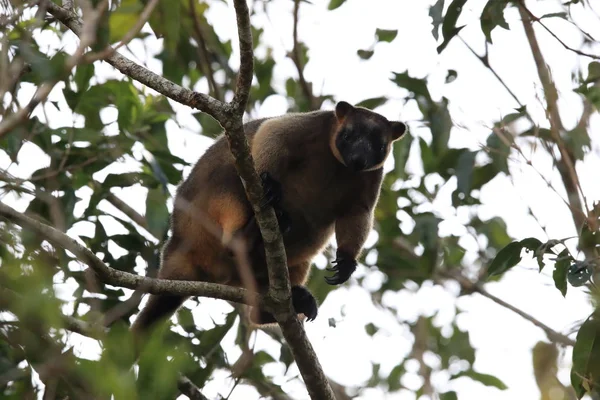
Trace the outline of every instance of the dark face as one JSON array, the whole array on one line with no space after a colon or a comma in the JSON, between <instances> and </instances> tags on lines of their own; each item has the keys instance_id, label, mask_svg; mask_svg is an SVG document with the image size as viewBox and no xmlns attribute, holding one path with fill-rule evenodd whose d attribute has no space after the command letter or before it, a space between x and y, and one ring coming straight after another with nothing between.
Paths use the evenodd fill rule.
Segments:
<instances>
[{"instance_id":1,"label":"dark face","mask_svg":"<svg viewBox=\"0 0 600 400\"><path fill-rule=\"evenodd\" d=\"M373 121L366 120L364 121L358 121L348 124L344 124L337 135L335 144L346 166L356 172L370 169L383 163L387 157L389 145L391 138L389 134L386 134L385 127Z\"/></svg>"},{"instance_id":2,"label":"dark face","mask_svg":"<svg viewBox=\"0 0 600 400\"><path fill-rule=\"evenodd\" d=\"M336 104L335 113L339 126L333 140L330 144L336 158L349 168L356 172L381 168L391 148L391 143L403 136L406 130L406 125L398 121L390 121L381 115L361 107L354 107L346 102L342 101Z\"/></svg>"}]
</instances>

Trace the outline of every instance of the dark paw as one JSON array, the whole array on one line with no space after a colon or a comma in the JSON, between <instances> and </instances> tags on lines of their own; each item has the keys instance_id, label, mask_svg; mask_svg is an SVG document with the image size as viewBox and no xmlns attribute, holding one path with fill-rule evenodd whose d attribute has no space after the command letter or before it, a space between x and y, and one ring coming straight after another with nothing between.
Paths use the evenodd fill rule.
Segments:
<instances>
[{"instance_id":1,"label":"dark paw","mask_svg":"<svg viewBox=\"0 0 600 400\"><path fill-rule=\"evenodd\" d=\"M276 180L267 172L263 172L260 176L262 181L263 189L263 198L261 203L261 207L274 206L278 205L281 201L282 197L282 187L280 183Z\"/></svg>"},{"instance_id":2,"label":"dark paw","mask_svg":"<svg viewBox=\"0 0 600 400\"><path fill-rule=\"evenodd\" d=\"M292 289L292 301L294 308L297 313L301 313L305 315L307 321L313 321L317 316L318 312L318 308L316 300L313 296L308 289L302 286L293 286Z\"/></svg>"},{"instance_id":3,"label":"dark paw","mask_svg":"<svg viewBox=\"0 0 600 400\"><path fill-rule=\"evenodd\" d=\"M338 285L342 284L347 281L355 270L357 266L357 262L351 257L343 253L338 251L336 260L332 262L333 266L325 270L335 272L331 277L325 277L326 282L331 285Z\"/></svg>"},{"instance_id":4,"label":"dark paw","mask_svg":"<svg viewBox=\"0 0 600 400\"><path fill-rule=\"evenodd\" d=\"M276 208L275 210L280 232L284 235L290 232L291 228L292 225L291 220L288 214L280 208Z\"/></svg>"}]
</instances>

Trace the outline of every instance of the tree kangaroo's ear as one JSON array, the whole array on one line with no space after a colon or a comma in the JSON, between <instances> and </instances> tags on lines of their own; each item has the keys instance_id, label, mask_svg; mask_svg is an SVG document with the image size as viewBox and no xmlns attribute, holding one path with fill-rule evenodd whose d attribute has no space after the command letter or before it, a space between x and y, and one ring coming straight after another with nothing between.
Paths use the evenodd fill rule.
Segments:
<instances>
[{"instance_id":1,"label":"tree kangaroo's ear","mask_svg":"<svg viewBox=\"0 0 600 400\"><path fill-rule=\"evenodd\" d=\"M402 122L397 121L393 121L392 123L391 121L392 135L392 140L397 140L403 136L405 134L406 130L406 125Z\"/></svg>"},{"instance_id":2,"label":"tree kangaroo's ear","mask_svg":"<svg viewBox=\"0 0 600 400\"><path fill-rule=\"evenodd\" d=\"M336 116L338 120L338 121L342 121L348 114L354 110L354 107L350 104L344 101L341 101L336 104L335 111Z\"/></svg>"}]
</instances>

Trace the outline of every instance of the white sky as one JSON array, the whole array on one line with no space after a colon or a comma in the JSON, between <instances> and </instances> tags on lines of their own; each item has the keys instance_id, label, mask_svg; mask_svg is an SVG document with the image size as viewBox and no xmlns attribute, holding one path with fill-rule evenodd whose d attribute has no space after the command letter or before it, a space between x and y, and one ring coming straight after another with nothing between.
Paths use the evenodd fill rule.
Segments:
<instances>
[{"instance_id":1,"label":"white sky","mask_svg":"<svg viewBox=\"0 0 600 400\"><path fill-rule=\"evenodd\" d=\"M354 103L370 97L386 96L393 100L376 110L389 118L408 121L412 134L430 140L431 134L416 121L421 118L414 101L402 106L403 91L389 80L393 72L409 71L412 76L429 78L433 98L449 97L454 125L450 146L476 148L485 142L493 122L519 106L458 39L453 40L441 56L436 53L428 10L433 1L385 0L350 0L333 12L326 11L328 1L314 0L312 4L302 3L298 36L308 47L310 60L304 73L318 93L333 94L336 99ZM503 392L464 378L448 382L448 374L434 375L434 382L440 391L456 390L460 400L539 398L533 375L530 350L537 341L546 339L542 331L511 312L476 294L455 301L457 286L449 283L446 288L426 284L419 290L385 294L384 303L398 309L398 320L413 322L420 314L431 315L437 312L436 323L445 324L453 319L455 303L463 312L457 319L460 327L469 331L476 354L475 371L498 376L509 388ZM392 315L373 306L367 291L357 286L355 279L329 296L321 306L318 319L305 327L327 375L346 386L362 386L371 376L371 362L379 362L385 375L412 349L412 335ZM554 239L575 235L569 211L557 194L548 188L536 172L522 162L512 163L514 186L504 177L498 177L481 192L482 205L478 211L483 220L498 215L507 221L509 233L518 239L534 235L543 241L548 238L533 219L527 216L528 203ZM566 332L592 312L583 291L570 287L565 300L553 285L550 267L538 275L536 263L525 261L496 283L486 285L487 290L559 331ZM512 30L495 29L489 57L493 66L543 126L547 126L539 99L543 97L518 14L513 7L504 14ZM266 29L263 38L273 49L277 85L282 89L286 78L297 74L286 54L292 47L292 1L268 1L268 18L260 12L252 18L253 23ZM536 30L546 61L550 64L561 95L561 114L567 127L573 126L582 108L580 98L572 92L571 73L576 67L586 71L589 60L578 58L540 29ZM188 108L172 103L178 112L178 123L168 122L171 151L193 163L212 141L197 134L199 127ZM596 171L600 169L599 117L592 118L593 150L577 170L589 201L600 198ZM456 183L451 183L443 190L447 197L435 202L432 209L444 219L439 233L464 235L468 213L452 209L449 197ZM478 22L485 0L469 0L458 24L467 24L460 35L478 51L483 51L483 37ZM232 2L213 1L207 16L222 39L233 38L237 47ZM131 44L132 53L124 52L160 74L161 63L149 58L160 52L161 40L147 39L144 46L138 41ZM220 322L229 306L220 301L204 298L193 313L199 326L211 327L210 317ZM10 172L25 177L48 162L34 146L28 146ZM376 28L399 30L395 42L376 44L374 56L368 61L359 60L355 50L370 48ZM554 17L543 21L573 48L582 41L574 27ZM252 118L284 114L288 101L282 96L270 96ZM219 372L203 391L210 398L228 394L233 380ZM573 8L572 12L588 33L600 39L599 16ZM52 126L81 125L82 119L48 105ZM132 188L114 191L140 212L144 212L144 190ZM560 189L560 178L551 171L551 159L541 154L534 154L534 166ZM376 389L365 391L361 399L414 399L414 394L405 391L390 396ZM75 334L71 338L87 358L100 351L96 343ZM283 368L276 364L265 366L265 374L276 376L275 383L282 383L299 374L295 367L283 378ZM527 2L537 16L558 11L559 1ZM410 363L401 383L414 390L419 387L418 365ZM279 355L271 340L261 333L255 350L265 349L277 359ZM297 379L284 386L295 399L309 398ZM257 398L254 389L239 385L229 399ZM571 352L567 351L561 361L560 379L568 385ZM97 76L119 78L123 76L105 63L96 65ZM409 172L421 174L418 151L414 147L408 165ZM366 334L363 326L370 321L383 329L372 338ZM447 86L443 81L449 68L458 70L458 78ZM382 280L380 273L373 273L366 283L375 290ZM90 224L80 224L69 231L72 236L90 231ZM66 35L62 45L72 51L77 44L72 34ZM103 121L115 121L117 113L113 108L102 112ZM96 175L97 180L127 167L111 167ZM52 93L49 99L64 104L60 85ZM27 203L4 197L7 203L23 210ZM19 98L26 102L33 92L25 86ZM232 363L240 353L232 348L228 354ZM5 168L10 160L0 154L0 167ZM49 48L57 48L56 38L47 38ZM328 326L329 317L338 320L336 329ZM234 331L224 340L233 347ZM207 92L203 81L194 89ZM434 357L427 357L433 367L438 363ZM117 132L114 122L106 131ZM473 249L473 243L466 239L463 244ZM66 285L64 299L72 292ZM115 210L103 202L103 210ZM82 211L87 200L77 206ZM39 107L35 114L43 116ZM91 193L83 189L79 195ZM343 304L345 315L339 313Z\"/></svg>"}]
</instances>

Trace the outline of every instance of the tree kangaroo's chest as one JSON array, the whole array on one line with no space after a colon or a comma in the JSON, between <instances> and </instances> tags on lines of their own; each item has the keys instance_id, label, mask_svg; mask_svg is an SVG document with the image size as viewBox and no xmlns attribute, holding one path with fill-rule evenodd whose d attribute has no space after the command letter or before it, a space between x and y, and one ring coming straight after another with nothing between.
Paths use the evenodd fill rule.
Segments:
<instances>
[{"instance_id":1,"label":"tree kangaroo's chest","mask_svg":"<svg viewBox=\"0 0 600 400\"><path fill-rule=\"evenodd\" d=\"M319 241L333 232L335 221L346 204L352 201L352 191L344 172L345 167L338 163L330 161L324 161L316 157L305 156L291 161L282 183L283 196L282 203L283 208L291 220L291 231L289 235L294 243L306 243L311 246L314 240Z\"/></svg>"}]
</instances>

